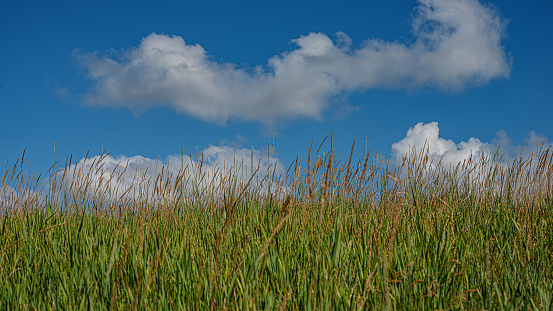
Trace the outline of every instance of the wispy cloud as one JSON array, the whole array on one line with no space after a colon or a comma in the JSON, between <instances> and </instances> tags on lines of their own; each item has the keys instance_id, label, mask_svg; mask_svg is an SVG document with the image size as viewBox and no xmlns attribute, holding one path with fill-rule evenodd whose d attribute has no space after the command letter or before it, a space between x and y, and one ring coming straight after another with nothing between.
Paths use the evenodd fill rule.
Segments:
<instances>
[{"instance_id":1,"label":"wispy cloud","mask_svg":"<svg viewBox=\"0 0 553 311\"><path fill-rule=\"evenodd\" d=\"M523 141L524 145L513 145L505 131L498 132L496 138L491 142L484 142L477 138L471 137L468 141L464 141L457 143L452 140L440 137L439 132L440 130L437 122L426 123L420 122L408 130L406 136L402 140L392 144L392 150L400 157L410 153L414 151L418 153L427 153L431 162L431 166L435 166L441 161L444 168L454 167L458 164L470 159L475 160L482 155L490 157L494 155L499 148L499 156L503 156L504 160L512 159L518 156L526 156L535 151L539 145L546 148L553 146L545 136L539 136L534 131L530 132L527 138Z\"/></svg>"},{"instance_id":2,"label":"wispy cloud","mask_svg":"<svg viewBox=\"0 0 553 311\"><path fill-rule=\"evenodd\" d=\"M156 105L169 105L177 111L212 123L223 124L229 119L253 120L265 123L298 118L320 119L329 107L329 101L334 95L375 88L416 88L433 87L448 91L457 91L471 85L481 85L495 78L504 78L510 75L510 61L502 45L506 25L496 11L476 0L420 0L414 14L412 24L415 41L411 44L374 39L364 41L358 48L354 48L351 39L344 33L338 32L334 41L323 33L311 33L293 40L295 47L290 51L271 57L266 65L240 69L236 64L216 62L200 44L187 44L181 37L153 33L142 39L138 46L111 58L97 53L75 52L75 56L87 70L93 85L85 100L91 104L128 107L137 113Z\"/></svg>"}]
</instances>

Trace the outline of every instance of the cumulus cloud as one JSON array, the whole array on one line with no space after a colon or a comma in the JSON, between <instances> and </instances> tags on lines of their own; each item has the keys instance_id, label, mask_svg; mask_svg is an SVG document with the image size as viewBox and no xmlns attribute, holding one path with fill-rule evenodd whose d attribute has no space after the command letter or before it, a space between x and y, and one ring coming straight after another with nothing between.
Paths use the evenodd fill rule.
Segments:
<instances>
[{"instance_id":1,"label":"cumulus cloud","mask_svg":"<svg viewBox=\"0 0 553 311\"><path fill-rule=\"evenodd\" d=\"M468 160L472 158L473 161L483 155L489 157L493 156L499 148L499 155L504 156L504 160L512 159L518 156L527 156L536 151L538 145L546 149L552 145L545 136L540 136L532 131L524 141L524 145L512 145L511 140L505 131L499 131L492 143L483 142L477 138L471 137L468 141L464 141L457 143L451 140L440 137L438 123L434 122L426 123L420 122L407 131L406 137L392 145L392 149L397 155L401 156L409 154L414 151L418 153L423 152L427 152L433 168L441 161L444 168L454 167L458 164Z\"/></svg>"},{"instance_id":2,"label":"cumulus cloud","mask_svg":"<svg viewBox=\"0 0 553 311\"><path fill-rule=\"evenodd\" d=\"M398 142L392 144L393 151L400 155L410 154L410 152L427 153L434 166L441 161L442 165L447 168L451 165L456 165L471 158L476 158L484 154L489 154L493 152L493 147L489 144L481 141L477 138L472 137L466 142L455 143L454 141L443 138L439 136L439 127L437 122L426 123L420 122L408 130L405 138Z\"/></svg>"},{"instance_id":3,"label":"cumulus cloud","mask_svg":"<svg viewBox=\"0 0 553 311\"><path fill-rule=\"evenodd\" d=\"M164 161L137 156L128 157L123 155L118 156L102 155L81 159L78 163L71 165L66 175L65 186L61 194L66 193L73 195L73 201L102 198L108 201L145 201L156 202L186 200L200 196L213 200L220 199L229 192L235 182L237 191L252 179L249 186L258 193L264 193L276 191L279 178L285 173L284 168L278 159L256 150L243 148L239 149L225 146L210 146L197 155L178 155L170 156ZM252 172L258 172L252 177Z\"/></svg>"},{"instance_id":4,"label":"cumulus cloud","mask_svg":"<svg viewBox=\"0 0 553 311\"><path fill-rule=\"evenodd\" d=\"M287 52L271 57L266 65L240 69L236 64L215 62L200 44L188 44L181 37L153 33L142 39L138 46L111 58L97 53L74 53L86 70L94 84L86 99L90 104L128 107L137 113L156 105L167 105L179 112L210 122L223 124L229 119L253 120L266 123L295 118L321 118L334 95L374 88L413 88L434 87L450 91L459 90L467 86L484 84L494 78L509 77L510 61L502 45L506 24L494 10L476 0L419 0L413 19L414 42L410 44L373 39L364 41L358 48L353 48L352 39L342 32L337 33L335 42L324 33L311 33L293 40L294 48Z\"/></svg>"}]
</instances>

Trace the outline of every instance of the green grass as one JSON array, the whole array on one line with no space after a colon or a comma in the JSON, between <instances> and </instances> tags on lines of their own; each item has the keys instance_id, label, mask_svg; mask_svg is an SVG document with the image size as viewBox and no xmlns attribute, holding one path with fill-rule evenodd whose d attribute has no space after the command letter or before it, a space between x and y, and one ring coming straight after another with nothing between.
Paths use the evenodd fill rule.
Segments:
<instances>
[{"instance_id":1,"label":"green grass","mask_svg":"<svg viewBox=\"0 0 553 311\"><path fill-rule=\"evenodd\" d=\"M431 168L425 155L413 153L393 167L389 159L366 155L356 163L334 158L332 153L302 163L298 161L286 177L268 176L274 191L260 191L258 177L268 177L258 172L249 183L223 178L221 184L190 188L182 179L165 177L164 189L182 189L163 201L117 195L118 204L106 204L109 194L84 182L66 188L69 165L52 174L48 186L50 195L43 200L36 196L36 184L30 179L24 180L17 167L5 169L2 182L0 239L0 309L87 309L104 310L153 309L336 310L388 309L403 310L467 309L472 310L551 310L553 294L553 160L550 150L537 150L533 155L505 164L494 158L479 158L450 169L435 163ZM14 185L15 193L9 196L6 185ZM194 176L186 181L191 183L199 177Z\"/></svg>"}]
</instances>

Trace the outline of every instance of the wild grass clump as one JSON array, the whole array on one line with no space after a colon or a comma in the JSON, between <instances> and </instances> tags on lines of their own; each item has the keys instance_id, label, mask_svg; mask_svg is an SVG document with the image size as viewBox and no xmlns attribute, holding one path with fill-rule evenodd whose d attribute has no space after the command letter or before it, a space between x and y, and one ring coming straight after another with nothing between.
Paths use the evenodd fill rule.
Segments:
<instances>
[{"instance_id":1,"label":"wild grass clump","mask_svg":"<svg viewBox=\"0 0 553 311\"><path fill-rule=\"evenodd\" d=\"M452 168L430 162L427 153L414 151L401 159L390 159L367 151L360 160L338 158L333 151L323 154L309 150L307 161L296 160L286 172L278 172L275 167L257 168L251 160L249 173L237 176L244 168L243 162L212 167L210 172L202 171L203 162L200 158L174 175L164 170L153 179L141 178L140 172L132 173L138 179L132 184L118 182L126 176L125 163L117 170L103 170L101 155L89 166L72 164L70 159L60 168L54 163L42 188L41 178L22 172L20 161L4 169L0 189L0 309L194 309L293 310L316 309L396 309L401 310L470 309L552 309L553 292L553 156L550 149L539 148L530 155L509 161L485 155L472 158Z\"/></svg>"}]
</instances>

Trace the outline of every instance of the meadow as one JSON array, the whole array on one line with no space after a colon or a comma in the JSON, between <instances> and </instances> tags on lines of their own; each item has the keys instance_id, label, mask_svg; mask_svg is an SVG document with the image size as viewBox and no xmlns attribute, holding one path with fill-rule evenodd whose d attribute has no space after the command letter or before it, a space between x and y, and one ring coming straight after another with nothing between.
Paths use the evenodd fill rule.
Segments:
<instances>
[{"instance_id":1,"label":"meadow","mask_svg":"<svg viewBox=\"0 0 553 311\"><path fill-rule=\"evenodd\" d=\"M78 166L69 159L53 165L47 175L39 177L23 169L23 158L4 168L0 188L0 310L92 309L97 310L162 309L197 310L483 310L552 310L553 303L553 150L540 147L515 159L504 159L499 155L477 155L455 166L432 162L425 150L414 150L405 157L390 158L365 148L362 157L353 160L353 150L345 156L337 156L333 150L325 153L313 145L306 159L298 159L281 172L273 164L262 168L255 160L208 166L199 154L176 174L162 169L153 179L137 171L133 187L121 181L129 174L124 162L115 170L107 171L102 163L103 155Z\"/></svg>"}]
</instances>

